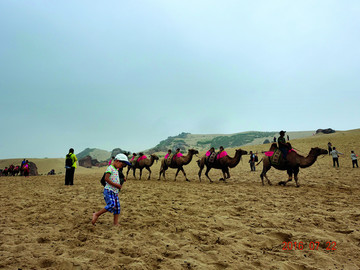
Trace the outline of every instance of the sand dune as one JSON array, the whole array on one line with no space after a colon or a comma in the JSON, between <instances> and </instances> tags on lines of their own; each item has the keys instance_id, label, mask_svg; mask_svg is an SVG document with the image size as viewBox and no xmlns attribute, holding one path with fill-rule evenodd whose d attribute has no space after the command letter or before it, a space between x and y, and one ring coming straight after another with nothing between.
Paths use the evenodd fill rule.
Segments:
<instances>
[{"instance_id":1,"label":"sand dune","mask_svg":"<svg viewBox=\"0 0 360 270\"><path fill-rule=\"evenodd\" d=\"M75 186L64 187L64 175L29 177L1 177L0 256L0 268L7 269L207 269L360 269L360 169L352 169L349 150L360 153L360 129L290 141L301 154L306 155L313 146L325 147L329 140L345 155L340 158L340 168L332 168L332 159L328 156L321 157L313 166L300 170L300 189L293 182L286 186L261 186L259 165L256 172L251 172L248 162L249 156L245 156L238 166L230 170L231 178L227 183L216 181L222 176L219 170L210 171L210 175L215 181L212 185L203 177L200 183L198 179L197 157L184 169L192 182L185 182L181 173L174 182L175 170L168 169L167 180L157 181L160 162L153 164L151 180L147 180L148 172L144 171L142 180L136 180L130 175L120 195L121 207L120 228L113 228L111 213L100 217L96 227L90 223L92 213L103 208L102 187L99 182L104 169L91 169L79 168L75 174ZM53 169L61 173L64 159L34 160L41 174ZM286 179L286 173L272 168L267 174L273 183ZM283 250L285 243L303 242L302 249L297 243L297 250ZM245 146L246 150L260 151L268 150L269 145ZM230 156L234 155L234 149L229 149Z\"/></svg>"}]
</instances>

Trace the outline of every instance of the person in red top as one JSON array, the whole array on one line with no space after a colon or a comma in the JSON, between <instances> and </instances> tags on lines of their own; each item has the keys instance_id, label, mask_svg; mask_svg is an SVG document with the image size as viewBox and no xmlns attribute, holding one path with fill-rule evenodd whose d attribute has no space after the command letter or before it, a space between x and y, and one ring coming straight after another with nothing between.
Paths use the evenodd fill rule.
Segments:
<instances>
[{"instance_id":1,"label":"person in red top","mask_svg":"<svg viewBox=\"0 0 360 270\"><path fill-rule=\"evenodd\" d=\"M223 146L220 146L219 151L217 155L217 159L219 159L227 155L228 155L226 151L225 151Z\"/></svg>"},{"instance_id":2,"label":"person in red top","mask_svg":"<svg viewBox=\"0 0 360 270\"><path fill-rule=\"evenodd\" d=\"M167 154L166 154L164 158L165 160L170 156L172 151L170 150L172 149L169 149Z\"/></svg>"},{"instance_id":3,"label":"person in red top","mask_svg":"<svg viewBox=\"0 0 360 270\"><path fill-rule=\"evenodd\" d=\"M174 155L173 159L178 158L176 157L181 157L184 155L180 152L180 148L178 148L177 147L176 152Z\"/></svg>"},{"instance_id":4,"label":"person in red top","mask_svg":"<svg viewBox=\"0 0 360 270\"><path fill-rule=\"evenodd\" d=\"M23 166L24 175L25 177L29 177L30 168L29 167L29 162L27 159L25 163Z\"/></svg>"},{"instance_id":5,"label":"person in red top","mask_svg":"<svg viewBox=\"0 0 360 270\"><path fill-rule=\"evenodd\" d=\"M214 147L212 147L206 152L205 156L206 154L206 157L208 157L215 151Z\"/></svg>"}]
</instances>

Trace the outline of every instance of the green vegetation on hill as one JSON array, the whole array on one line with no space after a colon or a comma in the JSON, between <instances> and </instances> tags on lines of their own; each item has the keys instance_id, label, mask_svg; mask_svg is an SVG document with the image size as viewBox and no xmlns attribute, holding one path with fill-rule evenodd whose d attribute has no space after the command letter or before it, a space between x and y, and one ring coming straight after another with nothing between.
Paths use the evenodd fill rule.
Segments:
<instances>
[{"instance_id":1,"label":"green vegetation on hill","mask_svg":"<svg viewBox=\"0 0 360 270\"><path fill-rule=\"evenodd\" d=\"M186 148L191 147L182 139L185 139L189 133L182 132L182 133L176 136L169 136L167 139L160 141L160 143L153 148L149 149L150 154L151 153L158 152L166 152L170 147L170 149L175 148L180 148L182 151L188 149Z\"/></svg>"},{"instance_id":2,"label":"green vegetation on hill","mask_svg":"<svg viewBox=\"0 0 360 270\"><path fill-rule=\"evenodd\" d=\"M210 146L217 148L221 146L225 148L232 148L237 147L248 144L254 141L254 139L272 136L275 134L272 132L247 132L245 133L240 133L228 136L218 136L209 141L209 140L204 141L200 141L197 143L200 147L205 145Z\"/></svg>"},{"instance_id":3,"label":"green vegetation on hill","mask_svg":"<svg viewBox=\"0 0 360 270\"><path fill-rule=\"evenodd\" d=\"M180 148L183 152L191 148L195 148L198 150L205 150L212 146L213 147L218 148L219 146L223 146L226 148L233 148L252 143L256 139L260 138L264 138L274 136L274 132L263 132L251 131L249 132L239 133L231 135L195 135L188 133L183 132L176 136L170 136L166 139L162 141L157 145L153 148L149 149L147 152L151 153L160 152L165 152L169 149L173 149Z\"/></svg>"}]
</instances>

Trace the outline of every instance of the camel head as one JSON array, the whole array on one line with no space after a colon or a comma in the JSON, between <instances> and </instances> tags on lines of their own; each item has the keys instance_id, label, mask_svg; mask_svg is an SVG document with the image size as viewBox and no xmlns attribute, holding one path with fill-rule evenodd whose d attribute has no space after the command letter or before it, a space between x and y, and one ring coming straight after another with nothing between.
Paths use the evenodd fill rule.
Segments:
<instances>
[{"instance_id":1,"label":"camel head","mask_svg":"<svg viewBox=\"0 0 360 270\"><path fill-rule=\"evenodd\" d=\"M153 159L157 162L159 159L159 157L157 155L153 154L149 155L154 158Z\"/></svg>"},{"instance_id":2,"label":"camel head","mask_svg":"<svg viewBox=\"0 0 360 270\"><path fill-rule=\"evenodd\" d=\"M240 153L240 155L246 155L247 153L247 151L240 149L236 149L236 151L235 149L236 153Z\"/></svg>"},{"instance_id":3,"label":"camel head","mask_svg":"<svg viewBox=\"0 0 360 270\"><path fill-rule=\"evenodd\" d=\"M188 153L194 155L199 154L199 151L194 149L190 149L189 148Z\"/></svg>"},{"instance_id":4,"label":"camel head","mask_svg":"<svg viewBox=\"0 0 360 270\"><path fill-rule=\"evenodd\" d=\"M311 148L309 155L319 156L320 155L324 155L328 154L328 151L324 149L318 148L320 147L314 147L316 148Z\"/></svg>"},{"instance_id":5,"label":"camel head","mask_svg":"<svg viewBox=\"0 0 360 270\"><path fill-rule=\"evenodd\" d=\"M151 156L155 159L153 160L159 160L159 157L157 155L153 154L149 155Z\"/></svg>"}]
</instances>

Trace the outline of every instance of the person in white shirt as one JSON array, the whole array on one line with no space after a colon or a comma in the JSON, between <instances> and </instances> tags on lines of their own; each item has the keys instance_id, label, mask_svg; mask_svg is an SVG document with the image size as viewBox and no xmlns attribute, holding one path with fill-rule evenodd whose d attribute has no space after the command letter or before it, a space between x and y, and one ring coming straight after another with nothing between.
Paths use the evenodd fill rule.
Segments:
<instances>
[{"instance_id":1,"label":"person in white shirt","mask_svg":"<svg viewBox=\"0 0 360 270\"><path fill-rule=\"evenodd\" d=\"M358 165L357 156L354 152L355 151L351 151L351 156L353 168L355 168L355 164L358 169Z\"/></svg>"},{"instance_id":2,"label":"person in white shirt","mask_svg":"<svg viewBox=\"0 0 360 270\"><path fill-rule=\"evenodd\" d=\"M343 153L338 152L336 149L336 147L333 147L333 150L330 152L332 156L333 160L333 167L335 167L335 162L337 165L338 168L339 166L339 160L338 162L339 155L343 155Z\"/></svg>"}]
</instances>

